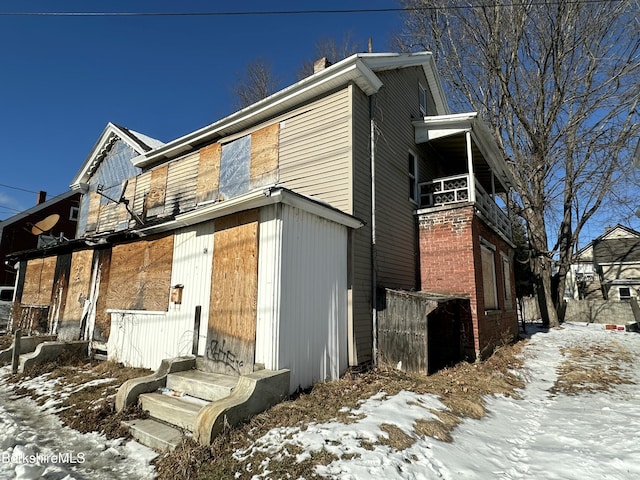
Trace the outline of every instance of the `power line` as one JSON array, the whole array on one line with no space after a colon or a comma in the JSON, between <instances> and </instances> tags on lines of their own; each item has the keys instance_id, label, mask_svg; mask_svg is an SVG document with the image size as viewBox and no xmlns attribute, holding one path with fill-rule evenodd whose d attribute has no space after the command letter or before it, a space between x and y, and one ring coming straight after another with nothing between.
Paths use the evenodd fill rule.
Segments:
<instances>
[{"instance_id":1,"label":"power line","mask_svg":"<svg viewBox=\"0 0 640 480\"><path fill-rule=\"evenodd\" d=\"M488 6L479 3L467 5L452 5L444 7L434 6L429 6L382 8L345 9L284 10L256 11L191 12L0 12L0 16L32 16L55 17L207 17L246 16L307 15L336 14L371 13L383 13L453 9L463 9L483 7ZM605 3L606 0L557 0L555 1L527 2L520 2L501 5L494 5L494 7L535 6L566 4L580 4ZM611 0L617 2L622 0Z\"/></svg>"},{"instance_id":2,"label":"power line","mask_svg":"<svg viewBox=\"0 0 640 480\"><path fill-rule=\"evenodd\" d=\"M20 191L31 193L39 193L39 192L26 189L18 187L2 184L0 184L0 187L2 187Z\"/></svg>"}]
</instances>

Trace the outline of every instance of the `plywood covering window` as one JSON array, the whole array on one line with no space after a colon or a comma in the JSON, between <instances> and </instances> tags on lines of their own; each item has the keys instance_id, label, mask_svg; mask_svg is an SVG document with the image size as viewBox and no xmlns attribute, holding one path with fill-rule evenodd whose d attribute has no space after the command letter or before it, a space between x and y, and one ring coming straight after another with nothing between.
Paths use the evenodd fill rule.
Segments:
<instances>
[{"instance_id":1,"label":"plywood covering window","mask_svg":"<svg viewBox=\"0 0 640 480\"><path fill-rule=\"evenodd\" d=\"M174 238L172 234L151 240L143 240L113 247L109 275L109 284L107 296L107 309L166 311L168 308Z\"/></svg>"},{"instance_id":2,"label":"plywood covering window","mask_svg":"<svg viewBox=\"0 0 640 480\"><path fill-rule=\"evenodd\" d=\"M512 293L511 270L511 266L509 258L505 255L501 255L502 261L502 273L503 277L504 297L504 303L505 301L504 309L508 310L512 309Z\"/></svg>"},{"instance_id":3,"label":"plywood covering window","mask_svg":"<svg viewBox=\"0 0 640 480\"><path fill-rule=\"evenodd\" d=\"M69 275L68 286L64 314L64 320L80 321L81 320L85 302L88 299L91 286L91 273L92 269L93 249L73 252L71 260L71 266Z\"/></svg>"},{"instance_id":4,"label":"plywood covering window","mask_svg":"<svg viewBox=\"0 0 640 480\"><path fill-rule=\"evenodd\" d=\"M486 310L498 309L495 266L494 253L493 249L481 244L482 276L483 280L484 304L485 311Z\"/></svg>"},{"instance_id":5,"label":"plywood covering window","mask_svg":"<svg viewBox=\"0 0 640 480\"><path fill-rule=\"evenodd\" d=\"M50 257L28 260L26 268L24 286L20 303L24 305L42 306L46 306L50 305L56 265L57 259L56 255Z\"/></svg>"}]
</instances>

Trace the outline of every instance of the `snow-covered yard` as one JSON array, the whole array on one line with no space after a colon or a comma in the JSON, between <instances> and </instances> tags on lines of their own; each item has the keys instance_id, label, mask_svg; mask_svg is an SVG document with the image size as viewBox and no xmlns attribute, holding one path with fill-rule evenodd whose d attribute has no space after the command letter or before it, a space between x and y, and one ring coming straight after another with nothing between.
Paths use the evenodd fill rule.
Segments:
<instances>
[{"instance_id":1,"label":"snow-covered yard","mask_svg":"<svg viewBox=\"0 0 640 480\"><path fill-rule=\"evenodd\" d=\"M237 474L238 478L281 478L271 472L269 463L291 455L289 462L296 462L325 451L340 459L315 468L317 473L328 477L346 479L587 479L628 479L640 477L640 334L605 330L601 325L565 324L562 329L534 332L524 350L525 368L518 373L526 378L526 387L519 392L520 399L499 396L486 399L487 415L479 420L466 419L452 432L452 442L445 442L416 433L416 425L422 420L435 418L433 411L446 409L437 397L405 391L390 397L381 393L361 403L358 408L349 412L353 422L310 423L306 429L292 427L271 429L247 448L237 449L234 454L247 468ZM96 434L81 434L61 426L51 413L27 399L11 400L6 392L0 391L0 478L151 478L150 452L134 443L108 440ZM14 461L26 453L59 454L83 452L84 463L28 465ZM401 432L405 445L384 440L397 431ZM582 383L568 382L573 372L581 372Z\"/></svg>"}]
</instances>

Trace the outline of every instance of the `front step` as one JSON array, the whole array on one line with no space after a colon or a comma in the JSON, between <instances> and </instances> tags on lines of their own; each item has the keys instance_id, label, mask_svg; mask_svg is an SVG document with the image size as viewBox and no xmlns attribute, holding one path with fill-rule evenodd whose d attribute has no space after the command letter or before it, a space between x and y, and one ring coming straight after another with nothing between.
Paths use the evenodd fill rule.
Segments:
<instances>
[{"instance_id":1,"label":"front step","mask_svg":"<svg viewBox=\"0 0 640 480\"><path fill-rule=\"evenodd\" d=\"M187 430L193 431L195 426L197 416L199 411L207 402L200 400L189 401L182 398L166 395L159 393L147 393L139 396L139 401L142 409L148 411L150 416L152 417Z\"/></svg>"},{"instance_id":2,"label":"front step","mask_svg":"<svg viewBox=\"0 0 640 480\"><path fill-rule=\"evenodd\" d=\"M188 370L179 372L168 374L166 384L167 388L179 392L183 392L191 396L210 401L218 400L229 396L238 382L238 377L234 377L226 375L213 373L209 373L196 370Z\"/></svg>"},{"instance_id":3,"label":"front step","mask_svg":"<svg viewBox=\"0 0 640 480\"><path fill-rule=\"evenodd\" d=\"M129 421L123 421L122 424L126 426L134 439L149 447L159 451L172 450L180 444L182 437L182 431L166 424L153 419L137 419Z\"/></svg>"}]
</instances>

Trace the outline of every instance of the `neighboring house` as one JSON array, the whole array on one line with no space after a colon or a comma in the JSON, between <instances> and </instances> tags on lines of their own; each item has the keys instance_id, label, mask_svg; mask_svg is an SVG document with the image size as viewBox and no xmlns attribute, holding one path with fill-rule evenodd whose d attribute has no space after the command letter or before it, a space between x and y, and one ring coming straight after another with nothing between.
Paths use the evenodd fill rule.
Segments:
<instances>
[{"instance_id":1,"label":"neighboring house","mask_svg":"<svg viewBox=\"0 0 640 480\"><path fill-rule=\"evenodd\" d=\"M461 327L465 350L472 359L517 333L510 219L497 203L511 183L511 175L494 141L475 113L450 114L430 52L410 54L356 54L219 121L165 144L136 148L127 137L141 135L109 125L71 185L83 193L77 241L20 256L22 277L15 299L21 307L49 304L48 325L64 338L82 337L105 343L110 357L135 366L157 368L162 358L195 353L202 356L207 371L240 374L259 368L291 370L291 390L341 375L348 366L371 362L375 353L376 297L380 287L462 295L471 299L471 319ZM122 154L113 154L122 143Z\"/></svg>"},{"instance_id":2,"label":"neighboring house","mask_svg":"<svg viewBox=\"0 0 640 480\"><path fill-rule=\"evenodd\" d=\"M640 232L619 224L614 227L610 227L601 235L577 252L570 271L570 277L567 282L570 287L570 294L574 299L628 300L632 297L637 297L640 286Z\"/></svg>"},{"instance_id":3,"label":"neighboring house","mask_svg":"<svg viewBox=\"0 0 640 480\"><path fill-rule=\"evenodd\" d=\"M5 220L0 222L0 286L7 285L14 285L16 278L16 270L13 262L7 260L8 255L15 252L34 249L40 246L57 242L66 239L74 239L76 230L80 196L79 192L70 190L46 201L46 192L39 192L36 205ZM50 219L45 231L33 225L40 224L46 219Z\"/></svg>"}]
</instances>

